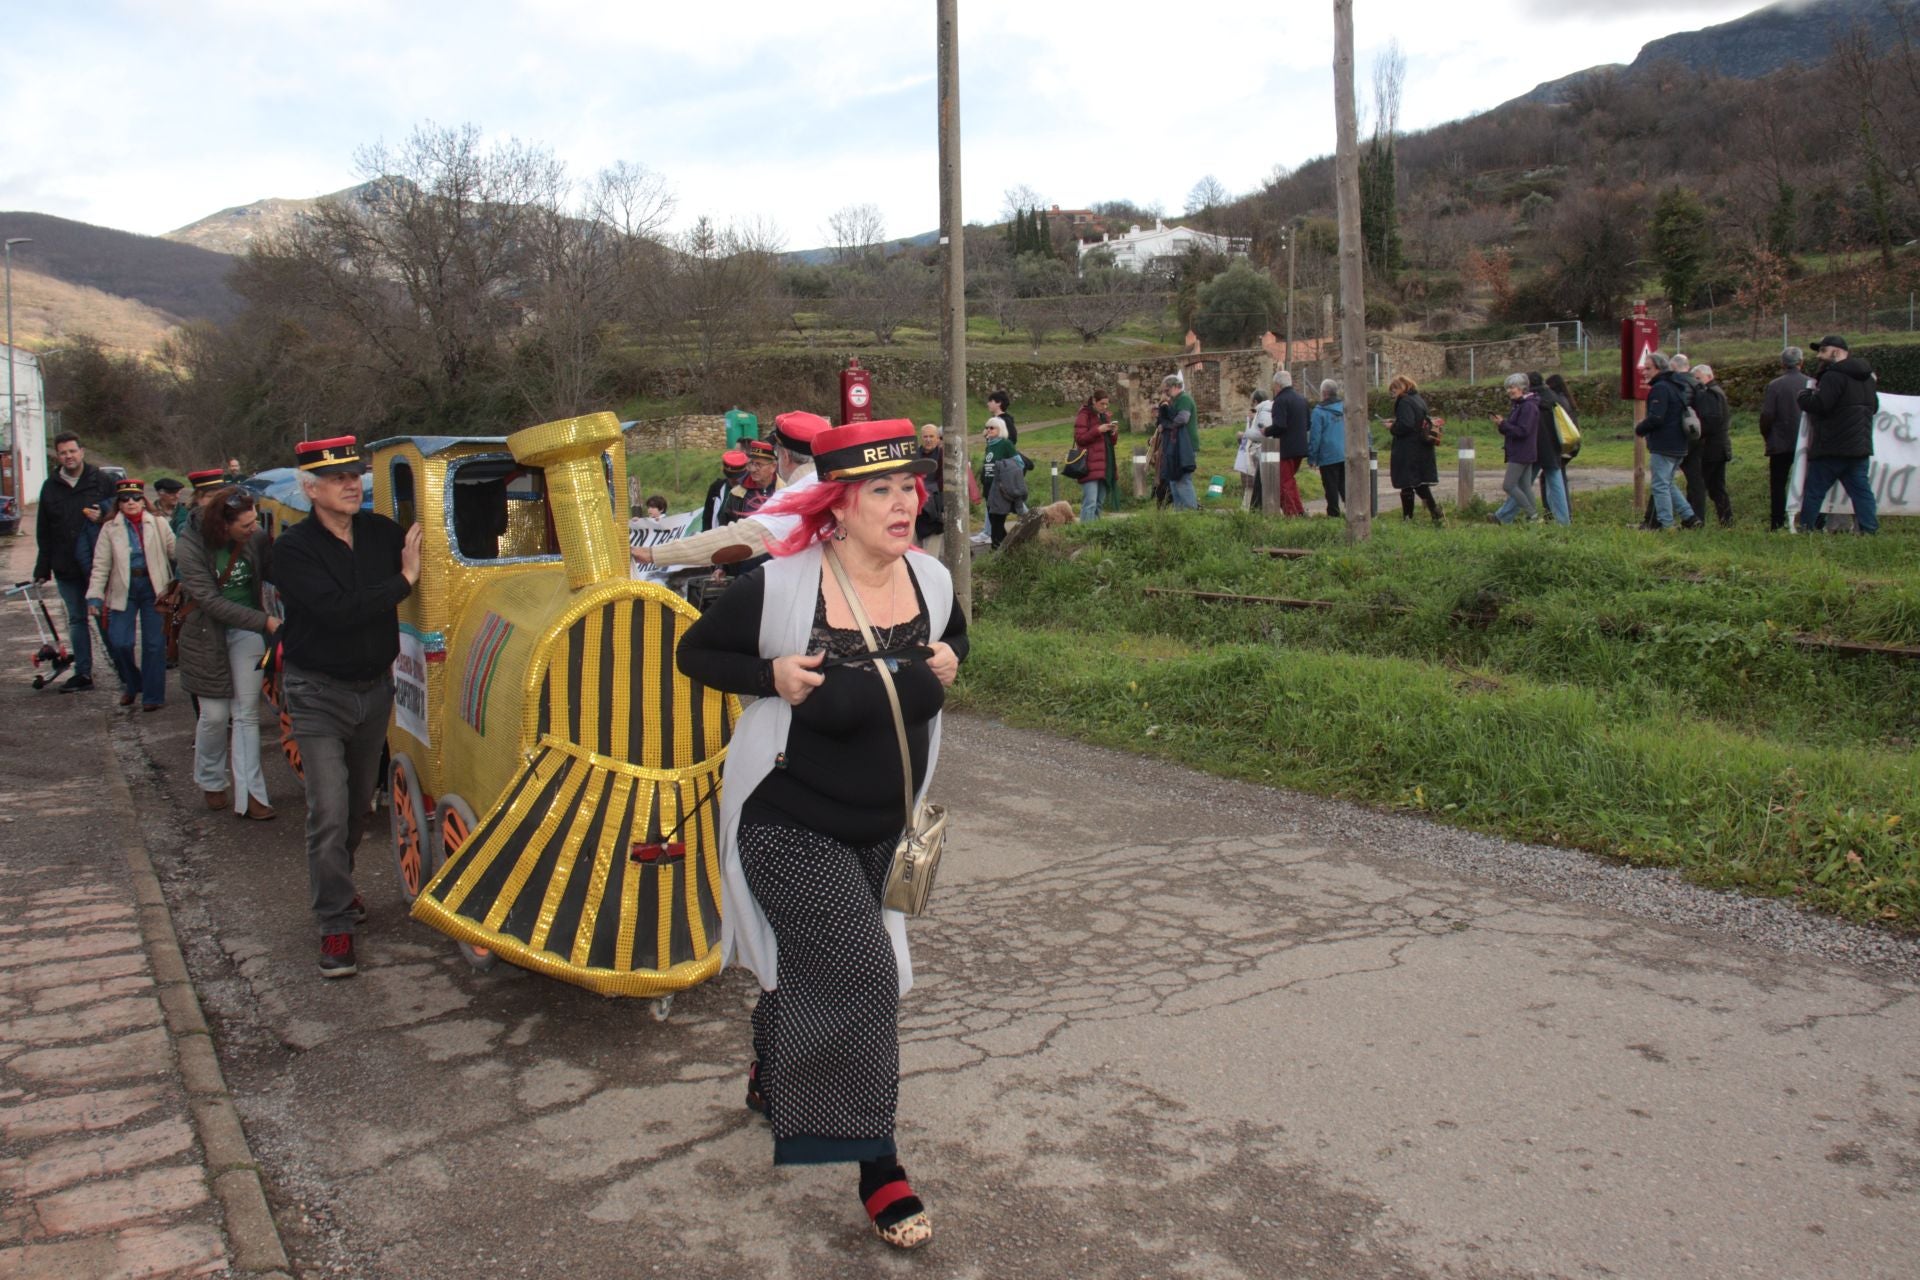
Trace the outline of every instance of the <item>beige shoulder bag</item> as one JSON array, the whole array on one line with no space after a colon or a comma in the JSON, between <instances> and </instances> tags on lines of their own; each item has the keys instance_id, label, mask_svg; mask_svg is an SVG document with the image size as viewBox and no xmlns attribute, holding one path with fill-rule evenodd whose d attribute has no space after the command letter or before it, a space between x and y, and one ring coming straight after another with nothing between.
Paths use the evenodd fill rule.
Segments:
<instances>
[{"instance_id":1,"label":"beige shoulder bag","mask_svg":"<svg viewBox=\"0 0 1920 1280\"><path fill-rule=\"evenodd\" d=\"M876 658L872 664L881 680L891 707L901 755L906 826L894 850L882 893L883 906L910 916L920 916L926 909L943 850L948 818L945 806L914 802L910 751L899 698L887 662ZM839 584L850 611L870 652L880 652L861 602L836 552L828 546L824 555Z\"/></svg>"}]
</instances>

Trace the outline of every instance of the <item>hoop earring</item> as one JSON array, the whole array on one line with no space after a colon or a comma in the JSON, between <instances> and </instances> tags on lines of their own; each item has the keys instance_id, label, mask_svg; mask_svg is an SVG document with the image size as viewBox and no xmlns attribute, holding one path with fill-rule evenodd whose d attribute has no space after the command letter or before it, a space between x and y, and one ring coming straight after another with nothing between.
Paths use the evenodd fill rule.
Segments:
<instances>
[{"instance_id":1,"label":"hoop earring","mask_svg":"<svg viewBox=\"0 0 1920 1280\"><path fill-rule=\"evenodd\" d=\"M833 540L843 542L847 539L847 532L844 526L836 525L835 531L832 535Z\"/></svg>"}]
</instances>

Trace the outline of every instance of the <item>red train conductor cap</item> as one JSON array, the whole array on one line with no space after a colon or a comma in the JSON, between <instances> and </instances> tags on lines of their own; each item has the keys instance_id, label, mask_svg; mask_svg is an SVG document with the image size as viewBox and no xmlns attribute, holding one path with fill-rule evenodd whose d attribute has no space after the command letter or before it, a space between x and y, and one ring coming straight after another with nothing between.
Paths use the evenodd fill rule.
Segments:
<instances>
[{"instance_id":1,"label":"red train conductor cap","mask_svg":"<svg viewBox=\"0 0 1920 1280\"><path fill-rule=\"evenodd\" d=\"M187 479L193 490L197 492L202 492L221 487L226 483L224 470L217 468L188 472Z\"/></svg>"},{"instance_id":2,"label":"red train conductor cap","mask_svg":"<svg viewBox=\"0 0 1920 1280\"><path fill-rule=\"evenodd\" d=\"M729 449L722 454L721 461L724 469L731 472L743 470L748 464L748 455L740 449Z\"/></svg>"},{"instance_id":3,"label":"red train conductor cap","mask_svg":"<svg viewBox=\"0 0 1920 1280\"><path fill-rule=\"evenodd\" d=\"M813 442L818 435L832 429L830 423L819 415L802 411L793 411L775 416L775 443L795 454L805 456L813 456Z\"/></svg>"},{"instance_id":4,"label":"red train conductor cap","mask_svg":"<svg viewBox=\"0 0 1920 1280\"><path fill-rule=\"evenodd\" d=\"M751 438L741 442L741 447L744 451L747 461L762 460L769 461L773 459L775 450L772 442L758 438Z\"/></svg>"},{"instance_id":5,"label":"red train conductor cap","mask_svg":"<svg viewBox=\"0 0 1920 1280\"><path fill-rule=\"evenodd\" d=\"M822 431L813 441L817 474L824 481L855 482L897 472L930 473L936 468L936 460L919 454L917 428L910 419L897 419L858 423Z\"/></svg>"},{"instance_id":6,"label":"red train conductor cap","mask_svg":"<svg viewBox=\"0 0 1920 1280\"><path fill-rule=\"evenodd\" d=\"M146 495L144 482L136 478L127 477L116 482L115 489L116 501L131 498L144 500Z\"/></svg>"},{"instance_id":7,"label":"red train conductor cap","mask_svg":"<svg viewBox=\"0 0 1920 1280\"><path fill-rule=\"evenodd\" d=\"M364 469L356 436L347 435L328 439L300 443L295 446L296 466L300 471L315 475L325 475L346 472L359 473Z\"/></svg>"}]
</instances>

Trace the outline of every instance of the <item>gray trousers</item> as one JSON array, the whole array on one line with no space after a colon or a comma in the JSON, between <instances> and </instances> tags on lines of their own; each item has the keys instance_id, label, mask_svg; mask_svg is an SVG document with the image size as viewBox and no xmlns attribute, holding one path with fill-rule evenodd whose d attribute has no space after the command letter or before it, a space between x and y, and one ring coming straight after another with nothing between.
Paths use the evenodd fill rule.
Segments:
<instances>
[{"instance_id":1,"label":"gray trousers","mask_svg":"<svg viewBox=\"0 0 1920 1280\"><path fill-rule=\"evenodd\" d=\"M312 908L322 935L355 932L351 908L356 891L353 879L354 854L368 824L393 697L391 680L387 676L371 682L348 682L288 665L283 674L283 692L301 754L307 804L306 837Z\"/></svg>"}]
</instances>

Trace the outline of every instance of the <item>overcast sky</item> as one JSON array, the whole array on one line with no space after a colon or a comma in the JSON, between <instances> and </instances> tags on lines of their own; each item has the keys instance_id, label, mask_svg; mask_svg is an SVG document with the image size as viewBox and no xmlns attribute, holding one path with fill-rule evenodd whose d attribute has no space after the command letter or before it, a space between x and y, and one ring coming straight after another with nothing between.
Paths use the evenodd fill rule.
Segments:
<instances>
[{"instance_id":1,"label":"overcast sky","mask_svg":"<svg viewBox=\"0 0 1920 1280\"><path fill-rule=\"evenodd\" d=\"M7 8L0 90L0 209L32 210L154 235L256 198L316 196L360 181L354 153L367 143L396 142L427 120L549 146L579 179L621 159L663 174L676 199L676 226L699 214L770 219L793 249L823 244L828 214L850 203L877 204L892 238L937 226L934 0L709 0L705 4L648 0L118 0L62 0ZM1178 212L1200 176L1213 173L1233 193L1254 189L1273 168L1332 150L1330 2L1270 0L1202 5L1143 0L961 0L963 172L968 220L995 220L1006 188L1023 183L1066 208L1120 197ZM1630 60L1648 39L1727 20L1758 7L1756 0L1481 0L1470 6L1423 0L1359 0L1355 5L1362 107L1374 54L1397 37L1408 59L1402 126L1414 129L1471 114L1587 65Z\"/></svg>"}]
</instances>

